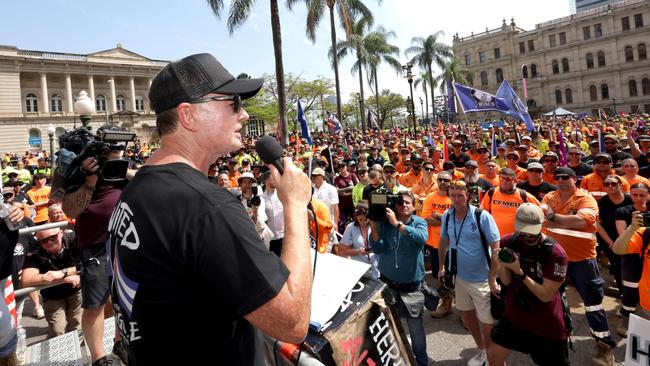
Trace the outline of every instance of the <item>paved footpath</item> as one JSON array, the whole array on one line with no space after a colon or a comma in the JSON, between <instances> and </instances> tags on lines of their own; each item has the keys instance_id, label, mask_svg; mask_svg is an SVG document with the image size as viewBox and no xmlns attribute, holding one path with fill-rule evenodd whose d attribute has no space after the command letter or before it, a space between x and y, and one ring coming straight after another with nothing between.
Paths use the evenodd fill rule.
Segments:
<instances>
[{"instance_id":1,"label":"paved footpath","mask_svg":"<svg viewBox=\"0 0 650 366\"><path fill-rule=\"evenodd\" d=\"M460 323L459 316L455 312L442 319L435 319L427 315L424 320L424 324L427 337L427 350L430 358L439 366L465 366L467 362L477 352L472 338ZM579 296L573 287L569 286L567 290L574 322L573 345L574 351L570 351L571 365L586 366L591 365L591 358L596 354L595 343L590 335L588 325L584 313L584 308ZM45 320L37 320L32 317L32 303L28 300L25 306L23 325L26 329L28 339L27 346L46 339L47 325ZM615 332L615 328L619 320L615 313L618 306L617 301L611 297L606 296L603 305L607 313L610 326L614 339L619 343L614 353L618 365L622 365L625 353L626 340L619 337ZM509 365L520 366L534 365L528 356L513 352L508 361ZM605 281L609 284L609 276L605 275Z\"/></svg>"}]
</instances>

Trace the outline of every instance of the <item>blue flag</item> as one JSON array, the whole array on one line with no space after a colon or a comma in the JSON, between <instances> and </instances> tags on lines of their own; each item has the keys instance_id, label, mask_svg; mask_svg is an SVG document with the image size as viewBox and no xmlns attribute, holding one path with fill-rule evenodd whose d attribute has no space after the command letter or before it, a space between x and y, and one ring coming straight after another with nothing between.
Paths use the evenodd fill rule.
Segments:
<instances>
[{"instance_id":1,"label":"blue flag","mask_svg":"<svg viewBox=\"0 0 650 366\"><path fill-rule=\"evenodd\" d=\"M303 109L299 100L298 99L297 106L297 120L300 122L302 134L302 137L305 138L310 146L313 145L313 144L305 117Z\"/></svg>"},{"instance_id":2,"label":"blue flag","mask_svg":"<svg viewBox=\"0 0 650 366\"><path fill-rule=\"evenodd\" d=\"M493 157L497 156L497 140L495 130L493 126L492 130L491 145L491 152L490 152Z\"/></svg>"},{"instance_id":3,"label":"blue flag","mask_svg":"<svg viewBox=\"0 0 650 366\"><path fill-rule=\"evenodd\" d=\"M494 111L504 111L509 109L504 100L486 92L480 90L454 83L454 89L462 107L465 113L471 112Z\"/></svg>"},{"instance_id":4,"label":"blue flag","mask_svg":"<svg viewBox=\"0 0 650 366\"><path fill-rule=\"evenodd\" d=\"M526 105L522 101L507 81L504 79L497 92L496 97L503 100L506 104L506 108L501 110L503 112L524 122L529 131L534 131L535 127L531 118L528 113Z\"/></svg>"},{"instance_id":5,"label":"blue flag","mask_svg":"<svg viewBox=\"0 0 650 366\"><path fill-rule=\"evenodd\" d=\"M453 90L452 81L448 79L447 84L447 90L448 96L447 100L448 106L448 113L451 114L456 114L456 111L454 99L454 94Z\"/></svg>"}]
</instances>

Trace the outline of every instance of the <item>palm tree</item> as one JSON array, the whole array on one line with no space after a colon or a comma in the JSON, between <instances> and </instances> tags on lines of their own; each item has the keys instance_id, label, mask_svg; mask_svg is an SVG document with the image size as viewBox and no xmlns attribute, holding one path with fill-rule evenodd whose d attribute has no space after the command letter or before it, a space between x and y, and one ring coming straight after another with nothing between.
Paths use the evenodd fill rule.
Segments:
<instances>
[{"instance_id":1,"label":"palm tree","mask_svg":"<svg viewBox=\"0 0 650 366\"><path fill-rule=\"evenodd\" d=\"M462 84L467 84L467 78L470 73L470 71L466 69L461 61L457 57L453 56L449 60L445 61L441 67L442 71L433 81L439 84L441 93L444 93L449 81L453 81ZM446 93L451 93L448 89Z\"/></svg>"},{"instance_id":2,"label":"palm tree","mask_svg":"<svg viewBox=\"0 0 650 366\"><path fill-rule=\"evenodd\" d=\"M286 109L286 93L285 89L282 50L281 30L278 6L278 0L270 0L271 24L274 50L276 75L278 94L278 104L280 124L281 142L283 146L287 146L289 142L289 138ZM236 28L245 22L250 13L251 8L254 4L256 0L232 0L227 21L227 26L231 36ZM224 8L223 0L207 0L208 4L217 18L220 18ZM289 8L298 0L287 0L287 5Z\"/></svg>"},{"instance_id":3,"label":"palm tree","mask_svg":"<svg viewBox=\"0 0 650 366\"><path fill-rule=\"evenodd\" d=\"M410 62L419 66L424 71L428 73L429 77L429 85L434 85L432 67L434 63L442 68L446 59L452 56L451 47L438 41L444 33L442 31L438 31L433 34L425 38L423 37L415 37L411 39L412 46L405 50L405 56L414 55ZM432 104L435 104L435 95L434 88L430 88Z\"/></svg>"},{"instance_id":4,"label":"palm tree","mask_svg":"<svg viewBox=\"0 0 650 366\"><path fill-rule=\"evenodd\" d=\"M427 89L430 78L427 72L422 72L419 76L414 82L414 87L417 88L421 83L423 91L423 92L425 96L426 118L428 118L429 114L428 109L429 104L428 103L428 93ZM433 85L434 89L437 85ZM434 83L436 82L434 79Z\"/></svg>"},{"instance_id":5,"label":"palm tree","mask_svg":"<svg viewBox=\"0 0 650 366\"><path fill-rule=\"evenodd\" d=\"M367 52L366 59L366 73L371 89L375 95L377 118L380 122L380 128L383 128L383 120L381 116L381 111L379 103L379 97L380 93L378 85L378 78L377 71L382 62L386 63L394 69L397 74L401 74L402 70L400 62L395 56L399 55L400 51L398 47L391 44L388 41L396 36L395 32L386 30L380 26L371 34L375 35L371 39L366 48Z\"/></svg>"},{"instance_id":6,"label":"palm tree","mask_svg":"<svg viewBox=\"0 0 650 366\"><path fill-rule=\"evenodd\" d=\"M325 5L329 10L331 38L331 47L336 50L336 30L334 18L334 8L335 6L348 41L351 39L353 31L353 20L358 16L369 19L367 20L371 25L374 21L372 13L360 0L289 0L288 4L290 8L293 3L300 1L305 2L308 11L306 27L307 37L315 43L316 37L316 31L325 11ZM335 75L335 82L337 101L337 109L338 119L342 118L340 87L338 67L338 55L333 53L332 61Z\"/></svg>"}]
</instances>

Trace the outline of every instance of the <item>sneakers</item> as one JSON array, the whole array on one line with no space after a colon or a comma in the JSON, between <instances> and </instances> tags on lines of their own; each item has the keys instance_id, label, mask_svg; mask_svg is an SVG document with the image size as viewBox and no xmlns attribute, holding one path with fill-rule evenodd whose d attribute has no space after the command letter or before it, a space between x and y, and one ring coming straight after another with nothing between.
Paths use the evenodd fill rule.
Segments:
<instances>
[{"instance_id":1,"label":"sneakers","mask_svg":"<svg viewBox=\"0 0 650 366\"><path fill-rule=\"evenodd\" d=\"M485 349L480 349L478 353L468 361L467 366L489 366Z\"/></svg>"},{"instance_id":2,"label":"sneakers","mask_svg":"<svg viewBox=\"0 0 650 366\"><path fill-rule=\"evenodd\" d=\"M33 316L37 319L42 319L45 317L43 307L40 305L36 306L35 306L33 310Z\"/></svg>"},{"instance_id":3,"label":"sneakers","mask_svg":"<svg viewBox=\"0 0 650 366\"><path fill-rule=\"evenodd\" d=\"M92 363L92 366L113 366L113 363L112 359L107 356L105 356L101 358Z\"/></svg>"},{"instance_id":4,"label":"sneakers","mask_svg":"<svg viewBox=\"0 0 650 366\"><path fill-rule=\"evenodd\" d=\"M598 340L596 344L597 354L592 360L592 366L614 366L614 356L612 347L603 342Z\"/></svg>"},{"instance_id":5,"label":"sneakers","mask_svg":"<svg viewBox=\"0 0 650 366\"><path fill-rule=\"evenodd\" d=\"M122 341L118 341L114 343L114 348L113 346L112 354L114 361L121 363L123 365L128 365L128 352L126 348L126 347Z\"/></svg>"},{"instance_id":6,"label":"sneakers","mask_svg":"<svg viewBox=\"0 0 650 366\"><path fill-rule=\"evenodd\" d=\"M443 297L442 298L436 310L431 312L431 316L435 318L440 318L444 317L452 312L452 297L448 295Z\"/></svg>"},{"instance_id":7,"label":"sneakers","mask_svg":"<svg viewBox=\"0 0 650 366\"><path fill-rule=\"evenodd\" d=\"M623 338L627 338L628 326L629 318L627 317L621 317L621 318L618 323L616 330L617 334Z\"/></svg>"}]
</instances>

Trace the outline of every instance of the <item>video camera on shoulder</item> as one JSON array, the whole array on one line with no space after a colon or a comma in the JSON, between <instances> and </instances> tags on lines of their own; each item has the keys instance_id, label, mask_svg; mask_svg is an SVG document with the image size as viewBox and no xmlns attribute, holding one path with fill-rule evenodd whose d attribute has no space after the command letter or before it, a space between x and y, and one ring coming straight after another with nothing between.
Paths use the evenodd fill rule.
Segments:
<instances>
[{"instance_id":1,"label":"video camera on shoulder","mask_svg":"<svg viewBox=\"0 0 650 366\"><path fill-rule=\"evenodd\" d=\"M57 154L57 164L52 183L52 197L62 199L66 192L76 191L85 181L85 173L81 171L80 166L81 162L89 157L97 158L99 169L97 173L104 181L115 182L125 180L130 161L124 158L116 159L108 159L110 151L125 150L128 143L134 140L136 136L135 132L124 131L111 127L102 127L94 134L84 126L62 134L59 138L60 150Z\"/></svg>"},{"instance_id":2,"label":"video camera on shoulder","mask_svg":"<svg viewBox=\"0 0 650 366\"><path fill-rule=\"evenodd\" d=\"M369 205L368 218L373 221L377 221L377 222L386 220L386 208L389 208L394 211L396 210L396 204L403 204L403 196L400 194L393 194L389 192L385 189L380 189L370 194Z\"/></svg>"}]
</instances>

